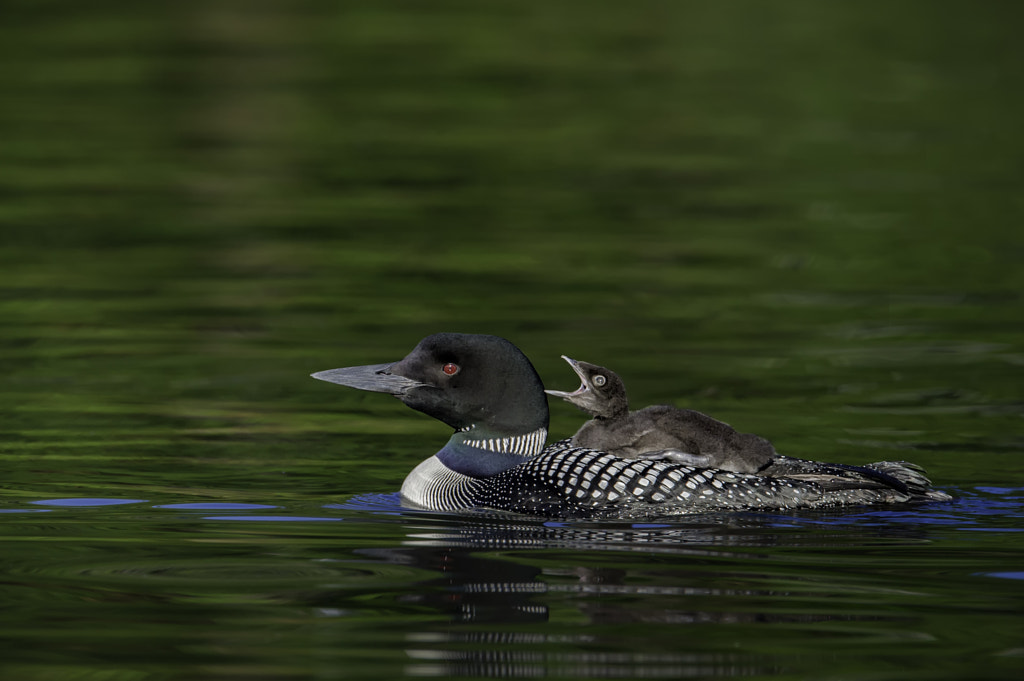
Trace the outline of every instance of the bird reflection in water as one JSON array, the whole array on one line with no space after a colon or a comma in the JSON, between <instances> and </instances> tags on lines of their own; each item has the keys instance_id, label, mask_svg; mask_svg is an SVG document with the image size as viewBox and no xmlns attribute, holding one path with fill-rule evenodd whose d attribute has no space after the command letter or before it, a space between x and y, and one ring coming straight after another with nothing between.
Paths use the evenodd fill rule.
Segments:
<instances>
[{"instance_id":1,"label":"bird reflection in water","mask_svg":"<svg viewBox=\"0 0 1024 681\"><path fill-rule=\"evenodd\" d=\"M452 522L452 518L423 516L423 522L406 525L406 539L402 547L358 550L361 555L380 561L437 573L395 596L404 606L446 614L450 624L444 630L433 628L408 635L409 675L506 676L573 675L587 677L654 677L741 676L779 672L778 660L771 655L724 650L719 628L713 645L705 647L704 629L680 630L683 625L722 624L754 626L776 623L812 623L833 620L878 619L877 615L828 614L797 607L780 612L779 599L817 597L805 588L789 593L793 578L777 579L766 569L766 549L781 537L776 531L764 532L775 519L731 515L660 524L525 522ZM772 608L758 609L767 599L775 599ZM821 544L823 533L815 533L815 542Z\"/></svg>"}]
</instances>

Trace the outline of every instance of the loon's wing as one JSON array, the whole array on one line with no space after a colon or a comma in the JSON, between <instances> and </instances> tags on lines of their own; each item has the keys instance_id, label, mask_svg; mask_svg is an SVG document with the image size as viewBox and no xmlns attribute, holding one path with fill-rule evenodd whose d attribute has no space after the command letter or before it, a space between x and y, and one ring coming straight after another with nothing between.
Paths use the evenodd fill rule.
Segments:
<instances>
[{"instance_id":1,"label":"loon's wing","mask_svg":"<svg viewBox=\"0 0 1024 681\"><path fill-rule=\"evenodd\" d=\"M781 455L777 455L770 464L759 471L759 475L778 478L788 478L809 481L820 485L825 489L848 489L855 486L862 487L889 487L904 493L909 491L905 483L893 475L866 467L843 464L834 464L801 459Z\"/></svg>"},{"instance_id":2,"label":"loon's wing","mask_svg":"<svg viewBox=\"0 0 1024 681\"><path fill-rule=\"evenodd\" d=\"M572 446L566 440L549 446L536 458L480 481L472 493L475 505L521 513L566 517L604 517L624 519L715 510L739 510L753 508L793 508L816 505L821 501L822 491L818 484L800 480L754 476L716 469L694 467L661 461L621 458L604 452Z\"/></svg>"},{"instance_id":3,"label":"loon's wing","mask_svg":"<svg viewBox=\"0 0 1024 681\"><path fill-rule=\"evenodd\" d=\"M858 489L889 489L908 496L913 500L945 501L951 498L948 494L934 489L920 466L904 461L881 461L862 466L820 462L779 455L758 474L773 477L781 477L812 482L820 486L824 491Z\"/></svg>"},{"instance_id":4,"label":"loon's wing","mask_svg":"<svg viewBox=\"0 0 1024 681\"><path fill-rule=\"evenodd\" d=\"M925 476L896 464L874 468L838 466L783 457L774 475L750 475L717 469L701 468L660 461L625 459L604 452L572 446L567 440L548 446L539 456L494 476L480 480L472 494L475 505L521 513L563 517L604 517L626 519L720 510L820 508L854 505L948 499L944 494L930 489Z\"/></svg>"}]
</instances>

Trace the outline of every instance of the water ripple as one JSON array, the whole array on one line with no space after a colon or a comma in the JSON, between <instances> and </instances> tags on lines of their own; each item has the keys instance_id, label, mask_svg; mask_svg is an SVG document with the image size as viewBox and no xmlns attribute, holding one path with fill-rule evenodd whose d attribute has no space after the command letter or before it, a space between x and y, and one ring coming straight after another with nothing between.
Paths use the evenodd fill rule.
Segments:
<instances>
[{"instance_id":1,"label":"water ripple","mask_svg":"<svg viewBox=\"0 0 1024 681\"><path fill-rule=\"evenodd\" d=\"M234 521L265 522L337 522L345 519L336 517L299 516L277 515L230 515L228 516L205 516L203 520Z\"/></svg>"},{"instance_id":2,"label":"water ripple","mask_svg":"<svg viewBox=\"0 0 1024 681\"><path fill-rule=\"evenodd\" d=\"M184 503L156 505L152 508L167 509L196 510L246 510L269 509L280 508L277 506L261 504L243 503L221 502L199 502L197 503Z\"/></svg>"},{"instance_id":3,"label":"water ripple","mask_svg":"<svg viewBox=\"0 0 1024 681\"><path fill-rule=\"evenodd\" d=\"M63 507L96 507L146 503L147 500L141 499L124 499L102 498L64 498L58 499L41 500L28 502L32 504L58 506Z\"/></svg>"},{"instance_id":4,"label":"water ripple","mask_svg":"<svg viewBox=\"0 0 1024 681\"><path fill-rule=\"evenodd\" d=\"M402 505L400 492L387 494L381 493L356 495L344 503L325 504L324 508L348 510L394 515L402 515L411 511L415 513L416 509L411 509Z\"/></svg>"}]
</instances>

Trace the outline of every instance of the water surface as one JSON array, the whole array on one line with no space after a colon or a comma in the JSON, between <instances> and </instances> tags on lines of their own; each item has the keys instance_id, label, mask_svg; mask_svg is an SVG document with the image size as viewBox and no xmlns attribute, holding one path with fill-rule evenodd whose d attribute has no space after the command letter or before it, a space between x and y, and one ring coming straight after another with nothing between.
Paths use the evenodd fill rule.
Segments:
<instances>
[{"instance_id":1,"label":"water surface","mask_svg":"<svg viewBox=\"0 0 1024 681\"><path fill-rule=\"evenodd\" d=\"M455 677L1017 679L1024 670L1019 614L1024 611L1024 470L1022 169L1019 9L1005 3L869 2L839 7L806 0L727 3L474 3L182 2L160 8L112 0L88 7L61 1L11 4L0 27L0 570L5 679L265 679ZM692 406L768 438L785 454L858 464L889 458L919 462L954 502L831 513L742 513L658 519L649 523L565 522L409 511L394 496L407 472L449 437L446 427L389 399L312 381L311 371L401 358L422 336L442 330L503 334L526 351L549 388L576 386L561 353L612 367L625 378L633 403ZM583 416L562 402L552 405L552 436L571 435Z\"/></svg>"}]
</instances>

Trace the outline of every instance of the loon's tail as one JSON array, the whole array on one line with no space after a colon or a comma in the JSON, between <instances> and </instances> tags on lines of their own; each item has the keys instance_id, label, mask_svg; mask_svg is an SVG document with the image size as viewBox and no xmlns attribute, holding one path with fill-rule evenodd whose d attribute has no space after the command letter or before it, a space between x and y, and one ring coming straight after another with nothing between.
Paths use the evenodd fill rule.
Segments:
<instances>
[{"instance_id":1,"label":"loon's tail","mask_svg":"<svg viewBox=\"0 0 1024 681\"><path fill-rule=\"evenodd\" d=\"M861 466L826 463L794 458L780 455L776 457L770 465L759 471L759 475L788 478L816 483L825 493L852 490L888 490L898 492L897 497L905 497L905 501L949 501L952 496L934 488L921 467L909 462L882 461Z\"/></svg>"},{"instance_id":2,"label":"loon's tail","mask_svg":"<svg viewBox=\"0 0 1024 681\"><path fill-rule=\"evenodd\" d=\"M931 482L924 474L924 469L916 464L904 461L881 461L866 465L862 468L875 471L897 480L905 486L913 499L918 499L924 501L948 501L952 499L951 495L933 487Z\"/></svg>"}]
</instances>

